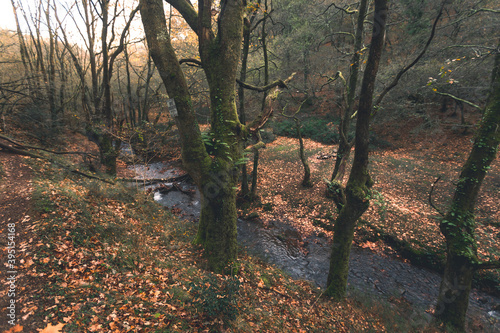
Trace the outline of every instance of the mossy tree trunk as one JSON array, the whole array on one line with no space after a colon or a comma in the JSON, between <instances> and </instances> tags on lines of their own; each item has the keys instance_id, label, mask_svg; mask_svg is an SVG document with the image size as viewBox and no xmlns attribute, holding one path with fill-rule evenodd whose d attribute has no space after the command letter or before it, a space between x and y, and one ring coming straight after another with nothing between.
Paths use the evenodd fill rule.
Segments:
<instances>
[{"instance_id":1,"label":"mossy tree trunk","mask_svg":"<svg viewBox=\"0 0 500 333\"><path fill-rule=\"evenodd\" d=\"M373 182L368 171L368 161L369 125L372 108L374 86L384 42L387 13L387 0L376 0L371 45L361 88L358 115L356 124L355 147L355 152L353 164L345 191L346 202L339 214L334 227L334 235L330 265L325 294L337 300L342 299L345 295L346 291L350 251L356 223L359 217L368 209L370 192Z\"/></svg>"},{"instance_id":2,"label":"mossy tree trunk","mask_svg":"<svg viewBox=\"0 0 500 333\"><path fill-rule=\"evenodd\" d=\"M480 126L475 138L471 152L462 169L450 208L440 223L440 228L446 240L447 248L447 259L439 293L435 315L437 319L456 331L465 331L465 318L468 306L470 290L474 271L478 269L500 267L499 263L479 263L477 255L477 244L475 238L475 226L474 210L478 194L482 183L491 163L496 157L500 140L500 54L497 50L493 72L490 94Z\"/></svg>"},{"instance_id":3,"label":"mossy tree trunk","mask_svg":"<svg viewBox=\"0 0 500 333\"><path fill-rule=\"evenodd\" d=\"M205 72L210 91L211 109L211 156L206 149L195 116L185 78L171 43L161 0L141 0L141 14L148 44L152 57L165 85L170 98L175 100L178 112L176 119L181 141L183 163L200 190L202 198L202 208L198 230L195 242L204 247L209 266L214 271L223 272L237 259L236 204L236 191L238 168L236 163L241 157L241 143L247 134L247 129L239 122L235 100L235 84L242 38L244 1L220 1L221 10L217 22L217 36L212 28L212 0L198 0L198 12L189 1L167 1L178 10L198 36L201 63Z\"/></svg>"},{"instance_id":4,"label":"mossy tree trunk","mask_svg":"<svg viewBox=\"0 0 500 333\"><path fill-rule=\"evenodd\" d=\"M349 159L352 148L354 142L349 140L349 130L353 113L359 71L365 20L368 4L368 0L362 0L359 7L353 52L351 63L349 81L347 87L347 94L345 95L346 107L339 126L339 143L334 170L331 177L331 182L336 182L341 184L345 174L347 161Z\"/></svg>"}]
</instances>

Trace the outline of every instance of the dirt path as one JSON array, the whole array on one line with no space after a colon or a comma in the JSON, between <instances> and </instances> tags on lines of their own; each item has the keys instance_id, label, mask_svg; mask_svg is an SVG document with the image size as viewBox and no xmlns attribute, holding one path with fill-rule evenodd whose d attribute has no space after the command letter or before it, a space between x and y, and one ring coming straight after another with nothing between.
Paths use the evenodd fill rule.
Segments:
<instances>
[{"instance_id":1,"label":"dirt path","mask_svg":"<svg viewBox=\"0 0 500 333\"><path fill-rule=\"evenodd\" d=\"M1 281L0 298L0 332L13 328L14 324L20 323L22 317L29 318L27 304L23 302L34 288L33 280L29 282L22 266L26 262L27 248L32 231L32 223L30 215L32 190L31 175L31 169L24 161L23 157L3 152L0 152L0 246L1 250L0 277Z\"/></svg>"}]
</instances>

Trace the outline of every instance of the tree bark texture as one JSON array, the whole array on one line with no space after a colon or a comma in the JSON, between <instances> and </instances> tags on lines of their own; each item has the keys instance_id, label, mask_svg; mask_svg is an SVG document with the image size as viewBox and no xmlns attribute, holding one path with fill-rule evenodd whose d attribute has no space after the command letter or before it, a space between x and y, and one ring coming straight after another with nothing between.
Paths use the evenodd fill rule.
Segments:
<instances>
[{"instance_id":1,"label":"tree bark texture","mask_svg":"<svg viewBox=\"0 0 500 333\"><path fill-rule=\"evenodd\" d=\"M200 190L202 206L198 232L194 242L203 246L210 270L224 272L237 258L236 217L236 191L238 168L235 162L241 158L241 142L246 132L238 118L235 100L235 85L242 38L244 1L220 1L221 10L217 22L217 36L212 28L212 0L199 0L197 13L188 1L167 1L179 11L198 36L201 61L209 85L211 106L211 127L210 132L211 156L207 151L196 120L184 75L171 43L161 0L141 0L141 14L148 44L152 57L166 87L169 97L174 99L178 110L176 120L180 136L183 163Z\"/></svg>"},{"instance_id":2,"label":"tree bark texture","mask_svg":"<svg viewBox=\"0 0 500 333\"><path fill-rule=\"evenodd\" d=\"M465 318L468 306L473 274L479 263L477 255L477 244L475 240L475 226L474 209L479 191L491 163L496 157L500 140L500 54L497 49L492 77L490 93L481 124L476 134L473 146L470 154L462 169L450 208L440 223L440 229L446 240L447 248L447 259L439 293L435 315L437 319L456 331L465 331Z\"/></svg>"},{"instance_id":3,"label":"tree bark texture","mask_svg":"<svg viewBox=\"0 0 500 333\"><path fill-rule=\"evenodd\" d=\"M325 294L338 300L345 296L346 290L350 251L352 241L357 220L369 208L370 189L373 183L368 171L368 153L369 125L372 107L374 86L383 47L387 15L387 0L376 0L371 45L361 88L358 115L356 124L355 151L354 159L346 189L346 203L341 210L334 227L334 235L327 286Z\"/></svg>"}]
</instances>

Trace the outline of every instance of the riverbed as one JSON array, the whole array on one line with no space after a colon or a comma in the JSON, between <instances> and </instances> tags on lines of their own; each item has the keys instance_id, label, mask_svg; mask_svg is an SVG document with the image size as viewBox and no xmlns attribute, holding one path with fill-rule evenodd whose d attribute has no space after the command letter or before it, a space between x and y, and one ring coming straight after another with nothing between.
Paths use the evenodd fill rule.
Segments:
<instances>
[{"instance_id":1,"label":"riverbed","mask_svg":"<svg viewBox=\"0 0 500 333\"><path fill-rule=\"evenodd\" d=\"M415 310L411 319L417 321L430 321L437 298L441 276L435 272L414 266L398 258L380 255L369 250L353 246L350 257L350 264L348 280L349 293L368 294L368 297L382 297L388 301L397 299ZM326 285L331 247L331 239L317 235L302 237L289 221L283 219L263 221L257 218L249 220L238 219L238 242L248 253L258 256L281 269L295 279L302 279L310 281L323 289ZM156 201L164 206L175 210L179 217L196 223L200 213L200 196L195 186L187 181L175 183L167 183L151 187ZM473 288L470 295L468 317L483 322L484 331L500 332L500 299ZM146 166L133 166L138 178L170 178L183 172L171 165L161 162Z\"/></svg>"}]
</instances>

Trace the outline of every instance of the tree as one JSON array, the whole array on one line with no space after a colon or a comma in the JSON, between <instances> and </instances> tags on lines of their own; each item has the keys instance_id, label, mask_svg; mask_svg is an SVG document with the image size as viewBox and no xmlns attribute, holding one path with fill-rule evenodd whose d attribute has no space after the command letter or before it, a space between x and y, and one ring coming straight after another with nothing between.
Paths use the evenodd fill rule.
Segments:
<instances>
[{"instance_id":1,"label":"tree","mask_svg":"<svg viewBox=\"0 0 500 333\"><path fill-rule=\"evenodd\" d=\"M312 187L313 185L311 181L311 174L309 164L306 157L304 144L302 136L301 125L301 121L296 115L301 111L302 107L307 100L307 96L301 103L296 111L292 114L286 114L286 105L283 109L281 115L287 118L290 118L294 120L296 127L297 136L299 141L299 156L301 160L304 170L304 176L301 185L305 187Z\"/></svg>"},{"instance_id":2,"label":"tree","mask_svg":"<svg viewBox=\"0 0 500 333\"><path fill-rule=\"evenodd\" d=\"M349 129L354 110L354 106L359 70L365 19L368 5L368 0L362 0L359 7L352 60L352 65L350 69L349 84L345 83L347 93L345 97L346 107L342 116L338 127L339 131L339 145L337 151L335 166L330 181L328 185L329 195L333 195L333 198L340 211L345 202L345 196L342 186L347 164L355 140L349 140ZM343 79L342 74L338 71L337 76Z\"/></svg>"},{"instance_id":3,"label":"tree","mask_svg":"<svg viewBox=\"0 0 500 333\"><path fill-rule=\"evenodd\" d=\"M500 268L500 261L480 262L477 253L477 244L475 240L475 226L474 210L479 191L491 163L495 160L500 142L500 44L497 49L490 88L490 95L469 156L462 169L452 201L447 213L443 214L443 218L440 223L440 229L446 240L447 250L447 259L443 276L440 287L437 305L435 311L436 318L455 330L460 331L465 331L465 319L474 271L482 269Z\"/></svg>"},{"instance_id":4,"label":"tree","mask_svg":"<svg viewBox=\"0 0 500 333\"><path fill-rule=\"evenodd\" d=\"M243 14L245 7L245 1L223 0L216 9L212 0L198 0L198 12L187 0L172 0L166 1L177 9L198 36L201 64L205 72L210 92L211 111L210 132L206 136L202 137L193 109L191 99L185 77L171 43L161 0L140 0L141 14L147 41L154 62L162 78L170 98L175 101L177 112L176 121L179 131L184 165L200 190L202 206L196 242L204 247L210 270L222 272L237 260L236 222L237 218L236 203L236 190L238 170L237 162L241 159L241 142L248 133L248 128L242 125L238 118L235 101L235 84L240 54L243 26Z\"/></svg>"},{"instance_id":5,"label":"tree","mask_svg":"<svg viewBox=\"0 0 500 333\"><path fill-rule=\"evenodd\" d=\"M121 4L117 3L113 4L108 0L90 1L86 0L74 3L81 18L76 18L68 9L67 13L79 27L78 31L85 44L89 62L88 67L90 74L90 90L88 87L85 60L78 56L78 46L72 45L64 29L61 30L64 46L71 57L74 66L80 80L81 89L82 105L85 111L86 121L85 127L88 137L98 145L101 162L105 167L108 174L116 176L116 160L119 154L119 146L116 137L116 115L112 103L112 80L116 58L125 50L125 41L132 22L139 9L138 6L131 10L123 28L118 32L117 24L121 11ZM55 17L61 27L62 22L54 8ZM98 45L100 39L100 50Z\"/></svg>"},{"instance_id":6,"label":"tree","mask_svg":"<svg viewBox=\"0 0 500 333\"><path fill-rule=\"evenodd\" d=\"M243 37L243 44L242 48L240 72L239 80L242 82L246 82L248 67L248 59L252 34L262 22L262 39L261 39L264 52L265 84L268 84L268 68L267 49L265 40L266 38L265 23L269 16L267 12L267 1L265 1L263 17L256 22L255 21L261 7L261 0L248 7L252 14L244 18ZM252 173L252 192L250 192L248 185L248 180L247 167L246 163L242 164L241 198L247 198L254 199L255 195L257 178L257 173L259 150L255 148L254 153L254 167ZM243 85L239 85L238 90L239 110L239 119L242 124L246 124L245 95L245 89ZM263 111L265 100L265 95L262 104L262 109Z\"/></svg>"},{"instance_id":7,"label":"tree","mask_svg":"<svg viewBox=\"0 0 500 333\"><path fill-rule=\"evenodd\" d=\"M353 163L345 191L346 201L337 218L334 227L334 237L327 284L326 295L339 299L344 298L346 290L350 251L356 223L359 217L368 209L370 200L370 188L374 185L368 170L368 156L369 126L372 110L373 95L375 82L385 38L385 32L387 13L387 0L375 0L375 8L371 44L361 88L358 113L357 114L355 141L355 153Z\"/></svg>"}]
</instances>

